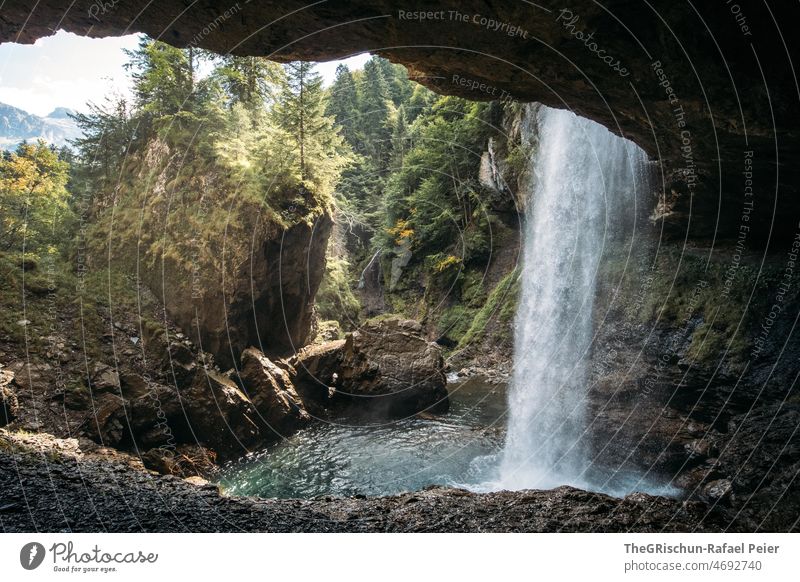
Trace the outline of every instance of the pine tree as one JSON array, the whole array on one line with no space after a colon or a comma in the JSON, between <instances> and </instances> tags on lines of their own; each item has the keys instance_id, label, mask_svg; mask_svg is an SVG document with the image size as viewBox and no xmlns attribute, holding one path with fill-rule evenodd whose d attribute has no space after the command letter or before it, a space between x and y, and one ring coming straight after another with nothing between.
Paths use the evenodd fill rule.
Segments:
<instances>
[{"instance_id":1,"label":"pine tree","mask_svg":"<svg viewBox=\"0 0 800 582\"><path fill-rule=\"evenodd\" d=\"M272 111L278 127L284 130L291 141L297 157L300 179L303 184L311 182L323 190L331 189L348 157L345 143L334 124L333 117L325 115L325 92L322 85L322 78L314 69L313 63L296 61L284 65L286 76L282 90Z\"/></svg>"},{"instance_id":2,"label":"pine tree","mask_svg":"<svg viewBox=\"0 0 800 582\"><path fill-rule=\"evenodd\" d=\"M118 96L109 96L102 105L89 104L89 113L77 113L71 116L81 131L81 136L70 143L76 149L77 164L73 165L72 185L75 190L84 190L91 195L92 202L89 212L93 215L108 206L113 189L119 178L122 167L127 155L137 144L136 124L132 117L127 100Z\"/></svg>"},{"instance_id":3,"label":"pine tree","mask_svg":"<svg viewBox=\"0 0 800 582\"><path fill-rule=\"evenodd\" d=\"M413 123L417 117L431 107L437 98L436 94L421 85L417 85L414 89L405 107L408 124Z\"/></svg>"},{"instance_id":4,"label":"pine tree","mask_svg":"<svg viewBox=\"0 0 800 582\"><path fill-rule=\"evenodd\" d=\"M229 98L231 106L241 102L248 110L253 111L266 106L274 101L283 78L283 70L280 65L261 57L242 57L230 55L221 57L221 64L216 68L215 73Z\"/></svg>"},{"instance_id":5,"label":"pine tree","mask_svg":"<svg viewBox=\"0 0 800 582\"><path fill-rule=\"evenodd\" d=\"M126 52L130 60L124 67L129 70L133 84L133 90L135 98L135 105L140 111L148 113L155 117L172 115L189 108L195 85L196 56L193 52L177 48L145 37L141 41L137 49Z\"/></svg>"},{"instance_id":6,"label":"pine tree","mask_svg":"<svg viewBox=\"0 0 800 582\"><path fill-rule=\"evenodd\" d=\"M327 108L327 114L333 116L341 130L343 136L352 147L357 147L360 141L359 130L360 121L359 116L360 101L354 78L347 65L341 64L337 67L335 80L330 90L330 96Z\"/></svg>"},{"instance_id":7,"label":"pine tree","mask_svg":"<svg viewBox=\"0 0 800 582\"><path fill-rule=\"evenodd\" d=\"M408 139L408 125L406 119L404 106L401 105L397 112L394 127L392 138L392 168L396 170L402 167L404 155L409 148Z\"/></svg>"},{"instance_id":8,"label":"pine tree","mask_svg":"<svg viewBox=\"0 0 800 582\"><path fill-rule=\"evenodd\" d=\"M373 58L365 63L362 90L362 133L367 151L371 155L376 166L382 170L387 168L391 149L392 118L394 109L389 88L377 59Z\"/></svg>"},{"instance_id":9,"label":"pine tree","mask_svg":"<svg viewBox=\"0 0 800 582\"><path fill-rule=\"evenodd\" d=\"M411 96L415 87L408 78L407 70L401 65L395 65L388 60L380 57L373 57L387 85L389 91L389 95L395 106L399 106L408 100Z\"/></svg>"}]
</instances>

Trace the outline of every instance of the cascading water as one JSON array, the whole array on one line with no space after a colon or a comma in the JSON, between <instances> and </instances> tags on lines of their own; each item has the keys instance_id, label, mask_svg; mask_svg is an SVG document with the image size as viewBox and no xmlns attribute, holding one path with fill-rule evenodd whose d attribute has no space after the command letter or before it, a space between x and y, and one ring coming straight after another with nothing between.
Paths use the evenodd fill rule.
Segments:
<instances>
[{"instance_id":1,"label":"cascading water","mask_svg":"<svg viewBox=\"0 0 800 582\"><path fill-rule=\"evenodd\" d=\"M536 116L539 141L531 161L524 241L521 297L516 317L514 371L509 396L509 422L505 445L500 457L498 481L491 486L496 489L547 488L565 484L593 489L585 476L589 459L585 431L587 372L593 334L592 315L598 266L607 241L634 215L636 192L644 189L646 154L634 144L616 136L602 126L566 111L539 107Z\"/></svg>"}]
</instances>

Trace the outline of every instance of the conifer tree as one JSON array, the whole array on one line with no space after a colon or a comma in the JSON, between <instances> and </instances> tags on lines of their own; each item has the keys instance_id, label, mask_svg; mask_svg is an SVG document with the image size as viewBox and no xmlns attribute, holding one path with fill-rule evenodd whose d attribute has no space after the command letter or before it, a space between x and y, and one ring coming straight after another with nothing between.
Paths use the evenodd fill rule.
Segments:
<instances>
[{"instance_id":1,"label":"conifer tree","mask_svg":"<svg viewBox=\"0 0 800 582\"><path fill-rule=\"evenodd\" d=\"M364 67L364 81L362 85L362 113L361 117L362 125L362 132L367 150L371 155L376 166L381 169L385 169L388 165L388 158L391 151L392 118L394 113L394 109L389 88L377 59L368 60Z\"/></svg>"},{"instance_id":2,"label":"conifer tree","mask_svg":"<svg viewBox=\"0 0 800 582\"><path fill-rule=\"evenodd\" d=\"M125 66L131 74L136 108L157 117L172 115L187 109L195 86L196 55L192 52L178 48L144 37L137 48L126 52L130 60Z\"/></svg>"},{"instance_id":3,"label":"conifer tree","mask_svg":"<svg viewBox=\"0 0 800 582\"><path fill-rule=\"evenodd\" d=\"M231 107L239 102L251 111L264 107L275 100L283 77L283 70L280 65L264 58L251 56L245 57L228 55L221 57L221 64L216 68L215 73L229 98Z\"/></svg>"},{"instance_id":4,"label":"conifer tree","mask_svg":"<svg viewBox=\"0 0 800 582\"><path fill-rule=\"evenodd\" d=\"M347 65L340 64L336 70L335 80L330 90L330 96L326 114L333 116L341 130L343 136L352 147L357 147L360 141L359 130L360 121L359 116L360 101L354 78Z\"/></svg>"},{"instance_id":5,"label":"conifer tree","mask_svg":"<svg viewBox=\"0 0 800 582\"><path fill-rule=\"evenodd\" d=\"M282 90L272 111L278 127L284 130L292 144L297 158L300 180L304 183L311 182L324 190L332 187L348 157L344 141L335 126L333 117L325 115L326 101L321 77L314 69L313 63L301 61L294 61L283 66L286 74Z\"/></svg>"}]
</instances>

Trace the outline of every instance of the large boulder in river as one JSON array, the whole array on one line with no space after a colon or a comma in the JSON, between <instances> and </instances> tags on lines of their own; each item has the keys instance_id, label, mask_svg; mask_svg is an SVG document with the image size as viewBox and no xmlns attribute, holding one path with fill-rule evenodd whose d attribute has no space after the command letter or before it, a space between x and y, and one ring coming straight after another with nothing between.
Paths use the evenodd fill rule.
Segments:
<instances>
[{"instance_id":1,"label":"large boulder in river","mask_svg":"<svg viewBox=\"0 0 800 582\"><path fill-rule=\"evenodd\" d=\"M421 326L416 321L394 319L364 324L359 330L348 335L344 341L330 342L301 351L293 363L296 370L295 382L301 394L312 394L323 399L325 387L333 388L329 406L346 408L348 413L361 413L373 416L398 418L424 411L438 413L446 412L449 407L441 348L421 337Z\"/></svg>"},{"instance_id":2,"label":"large boulder in river","mask_svg":"<svg viewBox=\"0 0 800 582\"><path fill-rule=\"evenodd\" d=\"M334 340L308 346L299 352L291 361L294 371L294 382L296 389L307 408L317 415L323 414L325 409L330 408L333 388L339 373L343 359L346 340Z\"/></svg>"},{"instance_id":3,"label":"large boulder in river","mask_svg":"<svg viewBox=\"0 0 800 582\"><path fill-rule=\"evenodd\" d=\"M310 417L293 385L288 372L271 361L259 350L251 347L242 352L239 376L246 393L259 415L259 423L265 426L267 437L278 438L286 437L309 421Z\"/></svg>"},{"instance_id":4,"label":"large boulder in river","mask_svg":"<svg viewBox=\"0 0 800 582\"><path fill-rule=\"evenodd\" d=\"M189 390L185 391L182 396L190 431L198 442L215 450L224 458L244 454L250 446L258 444L262 439L262 432L258 420L259 414L250 399L229 376L210 370L204 370L196 375L195 381Z\"/></svg>"}]
</instances>

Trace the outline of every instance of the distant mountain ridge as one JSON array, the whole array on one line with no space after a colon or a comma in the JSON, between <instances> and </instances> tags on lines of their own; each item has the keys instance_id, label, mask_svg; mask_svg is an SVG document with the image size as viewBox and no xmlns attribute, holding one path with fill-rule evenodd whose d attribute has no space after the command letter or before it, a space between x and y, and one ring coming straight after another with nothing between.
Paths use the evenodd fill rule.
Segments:
<instances>
[{"instance_id":1,"label":"distant mountain ridge","mask_svg":"<svg viewBox=\"0 0 800 582\"><path fill-rule=\"evenodd\" d=\"M34 141L40 138L58 147L66 145L68 140L79 137L81 133L74 121L69 116L73 111L64 107L58 107L45 117L40 117L8 104L0 103L0 149L12 149L23 140Z\"/></svg>"}]
</instances>

